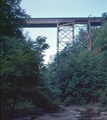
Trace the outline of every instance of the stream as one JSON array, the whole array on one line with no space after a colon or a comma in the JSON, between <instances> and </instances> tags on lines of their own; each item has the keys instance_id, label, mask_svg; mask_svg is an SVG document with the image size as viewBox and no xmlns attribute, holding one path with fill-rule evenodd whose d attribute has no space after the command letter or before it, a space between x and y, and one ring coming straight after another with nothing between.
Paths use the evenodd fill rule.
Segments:
<instances>
[{"instance_id":1,"label":"stream","mask_svg":"<svg viewBox=\"0 0 107 120\"><path fill-rule=\"evenodd\" d=\"M72 106L66 107L62 105L60 105L61 111L57 111L52 113L47 113L39 115L32 114L32 115L25 116L20 118L15 118L12 120L107 120L107 114L99 115L101 114L97 115L99 114L92 114L88 112L87 111L85 108L81 107Z\"/></svg>"},{"instance_id":2,"label":"stream","mask_svg":"<svg viewBox=\"0 0 107 120\"><path fill-rule=\"evenodd\" d=\"M87 112L87 110L82 107L71 106L67 107L63 106L59 106L64 110L62 112L56 113L52 113L46 114L43 116L42 116L36 120L107 120L107 116L101 116L100 114L98 115L99 114L94 114Z\"/></svg>"},{"instance_id":3,"label":"stream","mask_svg":"<svg viewBox=\"0 0 107 120\"><path fill-rule=\"evenodd\" d=\"M76 116L78 120L98 120L96 119L101 120L99 119L103 120L102 119L100 116L101 115L92 114L88 112L81 112L80 114Z\"/></svg>"}]
</instances>

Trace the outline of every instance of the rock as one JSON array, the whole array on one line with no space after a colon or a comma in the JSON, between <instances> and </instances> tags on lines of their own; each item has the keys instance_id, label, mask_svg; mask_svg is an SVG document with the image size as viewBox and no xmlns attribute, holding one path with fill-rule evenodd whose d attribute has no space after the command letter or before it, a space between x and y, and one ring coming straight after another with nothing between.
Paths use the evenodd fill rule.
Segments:
<instances>
[{"instance_id":1,"label":"rock","mask_svg":"<svg viewBox=\"0 0 107 120\"><path fill-rule=\"evenodd\" d=\"M42 118L38 118L40 119L36 119L39 120L45 120Z\"/></svg>"},{"instance_id":2,"label":"rock","mask_svg":"<svg viewBox=\"0 0 107 120\"><path fill-rule=\"evenodd\" d=\"M89 119L93 120L103 120L103 118L101 117L93 117Z\"/></svg>"},{"instance_id":3,"label":"rock","mask_svg":"<svg viewBox=\"0 0 107 120\"><path fill-rule=\"evenodd\" d=\"M100 117L92 117L91 120L107 120L107 116L102 116Z\"/></svg>"},{"instance_id":4,"label":"rock","mask_svg":"<svg viewBox=\"0 0 107 120\"><path fill-rule=\"evenodd\" d=\"M98 107L92 107L90 110L91 113L95 114L99 114L100 112L100 108Z\"/></svg>"},{"instance_id":5,"label":"rock","mask_svg":"<svg viewBox=\"0 0 107 120\"><path fill-rule=\"evenodd\" d=\"M102 120L107 120L107 116L102 116Z\"/></svg>"},{"instance_id":6,"label":"rock","mask_svg":"<svg viewBox=\"0 0 107 120\"><path fill-rule=\"evenodd\" d=\"M82 108L80 109L79 110L79 111L84 112L88 111L87 110L83 108Z\"/></svg>"},{"instance_id":7,"label":"rock","mask_svg":"<svg viewBox=\"0 0 107 120\"><path fill-rule=\"evenodd\" d=\"M103 115L107 115L107 112L101 112L100 115L103 116Z\"/></svg>"},{"instance_id":8,"label":"rock","mask_svg":"<svg viewBox=\"0 0 107 120\"><path fill-rule=\"evenodd\" d=\"M76 117L81 117L83 115L76 115Z\"/></svg>"}]
</instances>

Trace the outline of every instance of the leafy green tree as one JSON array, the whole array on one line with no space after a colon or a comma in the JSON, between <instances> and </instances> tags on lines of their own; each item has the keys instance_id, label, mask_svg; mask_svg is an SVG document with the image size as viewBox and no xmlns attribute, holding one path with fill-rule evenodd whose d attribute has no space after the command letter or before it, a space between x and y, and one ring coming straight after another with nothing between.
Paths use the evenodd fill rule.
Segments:
<instances>
[{"instance_id":1,"label":"leafy green tree","mask_svg":"<svg viewBox=\"0 0 107 120\"><path fill-rule=\"evenodd\" d=\"M31 96L33 96L32 89L36 91L37 89L36 85L38 87L41 80L39 70L42 67L43 63L43 58L42 54L43 50L47 49L48 47L49 46L45 43L45 39L39 37L35 42L31 41L30 40L25 43L20 42L15 39L16 38L11 38L5 37L7 43L7 40L10 45L11 45L11 49L9 49L9 52L11 52L11 54L6 54L4 59L4 57L2 57L3 56L5 55L1 54L1 93L2 98L1 103L2 101L2 109L14 111L16 103L19 101L28 99L29 100L36 99L37 101L38 97L35 98ZM2 48L2 53L5 53L4 52ZM40 42L39 40L40 38ZM18 43L18 47L17 45ZM15 44L12 44L13 43ZM43 47L40 47L41 46ZM11 119L11 116L10 117Z\"/></svg>"},{"instance_id":2,"label":"leafy green tree","mask_svg":"<svg viewBox=\"0 0 107 120\"><path fill-rule=\"evenodd\" d=\"M102 15L102 26L103 24L104 23L107 21L107 12L104 12Z\"/></svg>"},{"instance_id":3,"label":"leafy green tree","mask_svg":"<svg viewBox=\"0 0 107 120\"><path fill-rule=\"evenodd\" d=\"M99 29L99 31L97 31L97 36L94 41L93 44L93 49L98 50L96 51L100 52L104 50L107 50L107 22L105 22L102 27L102 28Z\"/></svg>"},{"instance_id":4,"label":"leafy green tree","mask_svg":"<svg viewBox=\"0 0 107 120\"><path fill-rule=\"evenodd\" d=\"M18 103L26 101L30 101L34 104L39 107L42 107L43 109L48 108L47 110L51 109L53 108L55 104L51 101L47 94L43 91L43 85L42 87L43 82L42 75L40 72L42 69L44 65L43 63L44 59L43 60L44 55L44 51L49 47L47 43L46 45L45 39L46 41L46 37L39 37L34 41L30 40L30 39L26 41L26 36L23 36L21 26L23 24L25 24L25 19L22 18L29 18L29 16L20 8L20 4L21 0L2 0L0 3L0 42L1 52L0 56L1 62L0 60L1 68L1 104L2 112L6 114L6 117L8 114L8 119L10 119L11 120L14 113L15 108Z\"/></svg>"},{"instance_id":5,"label":"leafy green tree","mask_svg":"<svg viewBox=\"0 0 107 120\"><path fill-rule=\"evenodd\" d=\"M97 57L97 60L99 60L99 62L97 66L99 72L98 73L98 78L100 82L100 86L98 92L100 95L100 99L102 103L107 103L107 93L106 95L107 91L106 93L107 89L107 74L106 76L107 70L107 21L105 21L107 20L103 21L103 24L99 31L97 31L97 36L94 41L92 45L93 45L94 50L93 51L94 55L98 56ZM105 15L105 18L106 16L105 12L103 15Z\"/></svg>"},{"instance_id":6,"label":"leafy green tree","mask_svg":"<svg viewBox=\"0 0 107 120\"><path fill-rule=\"evenodd\" d=\"M25 19L22 18L29 18L29 17L25 12L22 8L21 10L20 4L21 0L2 0L0 3L0 37L4 35L7 36L15 36L21 40L21 37L23 37L22 34L21 30L22 31L20 27L21 27L24 22L25 24Z\"/></svg>"},{"instance_id":7,"label":"leafy green tree","mask_svg":"<svg viewBox=\"0 0 107 120\"><path fill-rule=\"evenodd\" d=\"M75 54L71 53L63 63L64 56L63 55L67 56L68 52L66 52L66 48L61 51L61 53L54 59L56 60L57 57L59 57L59 63L63 62L60 64L54 69L54 73L51 72L51 76L54 75L51 83L54 86L58 89L62 91L59 96L61 99L61 100L66 102L68 101L74 104L75 103L81 104L86 103L93 101L96 102L100 101L101 103L106 104L107 102L107 78L107 50L106 46L107 42L107 24L106 20L101 27L97 28L93 28L91 29L95 32L92 33L93 39L92 45L93 51L90 53L89 51L79 50L79 52L77 54L75 51ZM51 65L55 65L55 61L51 64ZM81 49L81 48L82 47L78 48Z\"/></svg>"}]
</instances>

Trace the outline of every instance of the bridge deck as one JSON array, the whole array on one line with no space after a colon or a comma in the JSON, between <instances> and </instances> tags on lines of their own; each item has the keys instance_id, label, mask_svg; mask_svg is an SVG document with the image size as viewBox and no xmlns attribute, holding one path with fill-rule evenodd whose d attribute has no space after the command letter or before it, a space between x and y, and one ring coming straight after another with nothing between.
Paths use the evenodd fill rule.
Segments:
<instances>
[{"instance_id":1,"label":"bridge deck","mask_svg":"<svg viewBox=\"0 0 107 120\"><path fill-rule=\"evenodd\" d=\"M93 26L100 26L101 24L101 17L93 17L89 18L91 17L85 17L87 18L81 17L83 18L34 18L26 19L27 24L22 26L25 27L57 27L58 22L60 24L72 23L70 24L74 23L77 24L81 23L79 24L85 24L89 22L90 22L90 25Z\"/></svg>"}]
</instances>

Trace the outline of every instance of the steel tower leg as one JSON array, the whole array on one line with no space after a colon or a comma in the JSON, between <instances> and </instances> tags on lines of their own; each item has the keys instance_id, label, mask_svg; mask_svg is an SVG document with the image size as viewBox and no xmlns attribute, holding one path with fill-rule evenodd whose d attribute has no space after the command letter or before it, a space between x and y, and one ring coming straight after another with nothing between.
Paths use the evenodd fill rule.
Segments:
<instances>
[{"instance_id":1,"label":"steel tower leg","mask_svg":"<svg viewBox=\"0 0 107 120\"><path fill-rule=\"evenodd\" d=\"M75 40L74 31L74 23L73 26L73 48L74 46L74 38Z\"/></svg>"},{"instance_id":2,"label":"steel tower leg","mask_svg":"<svg viewBox=\"0 0 107 120\"><path fill-rule=\"evenodd\" d=\"M57 54L59 54L59 24L57 24Z\"/></svg>"},{"instance_id":3,"label":"steel tower leg","mask_svg":"<svg viewBox=\"0 0 107 120\"><path fill-rule=\"evenodd\" d=\"M57 24L57 53L58 55L60 51L63 50L63 49L66 45L68 42L74 44L74 25L72 23L69 23L65 24Z\"/></svg>"},{"instance_id":4,"label":"steel tower leg","mask_svg":"<svg viewBox=\"0 0 107 120\"><path fill-rule=\"evenodd\" d=\"M90 22L88 22L88 51L89 49L91 53L91 33L90 26Z\"/></svg>"}]
</instances>

